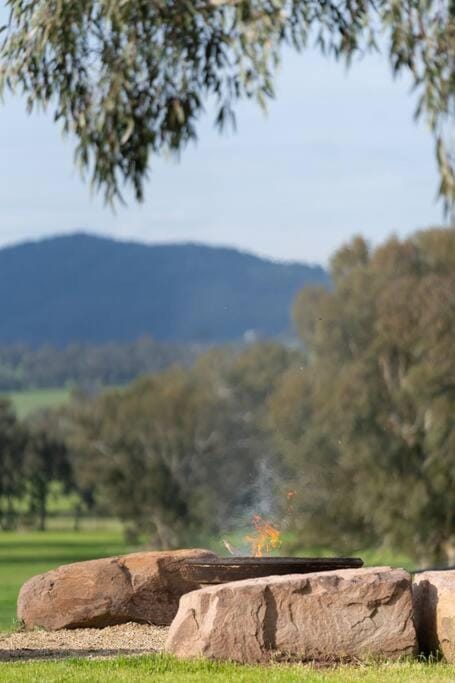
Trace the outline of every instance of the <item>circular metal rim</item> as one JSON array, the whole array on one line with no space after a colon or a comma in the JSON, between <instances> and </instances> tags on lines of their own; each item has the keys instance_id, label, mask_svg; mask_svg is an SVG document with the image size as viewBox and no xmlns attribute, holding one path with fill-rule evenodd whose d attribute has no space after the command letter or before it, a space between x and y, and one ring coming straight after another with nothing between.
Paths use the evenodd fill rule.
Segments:
<instances>
[{"instance_id":1,"label":"circular metal rim","mask_svg":"<svg viewBox=\"0 0 455 683\"><path fill-rule=\"evenodd\" d=\"M184 572L189 580L203 586L216 585L251 579L267 578L273 576L283 576L300 575L361 568L363 564L362 558L299 558L269 557L265 558L243 557L189 559L184 564Z\"/></svg>"},{"instance_id":2,"label":"circular metal rim","mask_svg":"<svg viewBox=\"0 0 455 683\"><path fill-rule=\"evenodd\" d=\"M204 560L198 559L189 559L184 562L188 565L202 567L214 567L218 566L227 567L242 565L246 567L262 566L271 565L283 565L287 564L296 566L315 565L319 564L323 565L334 564L349 564L355 567L359 567L363 566L363 559L356 557L328 557L324 558L300 557L263 557L241 556L237 557L233 556L232 557L208 558Z\"/></svg>"}]
</instances>

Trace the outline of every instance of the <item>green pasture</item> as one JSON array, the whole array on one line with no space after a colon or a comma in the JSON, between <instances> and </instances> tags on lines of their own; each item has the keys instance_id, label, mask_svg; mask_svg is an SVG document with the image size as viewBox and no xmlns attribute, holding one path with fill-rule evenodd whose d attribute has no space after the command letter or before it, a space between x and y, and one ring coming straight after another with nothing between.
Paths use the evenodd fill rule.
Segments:
<instances>
[{"instance_id":1,"label":"green pasture","mask_svg":"<svg viewBox=\"0 0 455 683\"><path fill-rule=\"evenodd\" d=\"M335 667L327 669L315 669L309 666L296 665L246 666L206 661L179 661L164 655L134 657L118 657L108 660L95 660L73 659L61 661L35 661L0 664L0 681L11 683L45 682L50 683L73 682L141 682L150 679L153 683L183 681L198 683L234 682L239 683L285 683L378 683L384 681L392 683L422 683L451 682L455 680L455 666L439 663L409 662Z\"/></svg>"},{"instance_id":2,"label":"green pasture","mask_svg":"<svg viewBox=\"0 0 455 683\"><path fill-rule=\"evenodd\" d=\"M22 419L30 415L39 410L49 408L56 408L69 401L71 397L73 389L69 387L59 387L55 388L51 388L29 389L20 391L0 392L1 397L9 399L12 403L16 411L17 416ZM102 387L98 391L111 390L120 390L124 387L121 385L111 385Z\"/></svg>"},{"instance_id":3,"label":"green pasture","mask_svg":"<svg viewBox=\"0 0 455 683\"><path fill-rule=\"evenodd\" d=\"M55 408L69 400L71 393L70 388L45 388L41 389L36 389L13 392L7 392L1 393L2 397L8 398L13 404L19 418L23 418L36 411L45 408Z\"/></svg>"}]
</instances>

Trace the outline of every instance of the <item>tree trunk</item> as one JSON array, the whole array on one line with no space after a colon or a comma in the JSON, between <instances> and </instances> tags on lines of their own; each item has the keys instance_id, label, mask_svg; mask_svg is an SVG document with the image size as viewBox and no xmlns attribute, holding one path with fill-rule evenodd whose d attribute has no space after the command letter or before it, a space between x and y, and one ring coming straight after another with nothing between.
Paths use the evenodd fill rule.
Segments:
<instances>
[{"instance_id":1,"label":"tree trunk","mask_svg":"<svg viewBox=\"0 0 455 683\"><path fill-rule=\"evenodd\" d=\"M76 503L74 510L74 517L73 530L75 531L79 531L80 529L81 511L81 507L80 503Z\"/></svg>"},{"instance_id":2,"label":"tree trunk","mask_svg":"<svg viewBox=\"0 0 455 683\"><path fill-rule=\"evenodd\" d=\"M39 531L45 531L46 529L46 507L45 503L40 505L39 514Z\"/></svg>"}]
</instances>

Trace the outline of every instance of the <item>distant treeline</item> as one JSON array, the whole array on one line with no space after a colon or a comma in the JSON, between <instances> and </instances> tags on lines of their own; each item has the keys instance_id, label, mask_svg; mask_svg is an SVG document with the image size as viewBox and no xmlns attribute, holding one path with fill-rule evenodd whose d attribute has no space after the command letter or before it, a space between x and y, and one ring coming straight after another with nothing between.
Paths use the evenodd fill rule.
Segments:
<instances>
[{"instance_id":1,"label":"distant treeline","mask_svg":"<svg viewBox=\"0 0 455 683\"><path fill-rule=\"evenodd\" d=\"M58 348L48 345L34 349L27 345L19 344L0 346L0 391L14 391L37 388L73 386L77 388L87 389L126 384L141 375L158 372L174 364L185 365L191 364L202 349L194 345L161 344L147 336L132 343L86 344L72 344L64 348Z\"/></svg>"},{"instance_id":2,"label":"distant treeline","mask_svg":"<svg viewBox=\"0 0 455 683\"><path fill-rule=\"evenodd\" d=\"M19 524L23 509L43 527L50 484L56 480L79 496L80 505L109 513L121 520L130 534L146 533L155 547L185 546L207 536L228 534L256 513L269 516L293 535L299 553L316 546L346 553L373 546L385 546L407 553L422 563L453 563L455 555L455 230L434 229L418 233L406 240L392 239L373 251L361 237L339 250L331 261L332 290L306 287L294 304L294 322L303 343L301 351L270 342L252 344L238 353L222 347L202 353L191 366L176 367L139 379L123 390L111 390L92 397L77 396L67 405L21 424L6 403L0 404L0 523L7 529Z\"/></svg>"}]
</instances>

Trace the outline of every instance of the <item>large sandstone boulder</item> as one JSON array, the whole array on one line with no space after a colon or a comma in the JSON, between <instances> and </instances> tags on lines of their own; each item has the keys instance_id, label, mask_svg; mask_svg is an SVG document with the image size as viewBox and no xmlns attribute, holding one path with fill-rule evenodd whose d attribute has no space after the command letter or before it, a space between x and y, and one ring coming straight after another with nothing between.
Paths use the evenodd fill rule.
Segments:
<instances>
[{"instance_id":1,"label":"large sandstone boulder","mask_svg":"<svg viewBox=\"0 0 455 683\"><path fill-rule=\"evenodd\" d=\"M23 585L18 597L17 614L28 629L39 626L49 630L83 627L103 627L132 621L160 625L169 625L176 614L181 595L200 587L185 577L182 564L184 560L191 558L214 557L213 553L205 550L194 549L170 552L143 552L64 565L58 568L32 578Z\"/></svg>"},{"instance_id":2,"label":"large sandstone boulder","mask_svg":"<svg viewBox=\"0 0 455 683\"><path fill-rule=\"evenodd\" d=\"M396 658L414 653L416 649L416 637L412 617L411 577L403 569L379 568L339 570L301 575L276 576L247 580L203 588L182 597L177 615L171 626L166 645L166 651L182 657L202 656L219 659L229 659L246 663L263 662L270 658L283 656L303 660L327 660L372 657Z\"/></svg>"},{"instance_id":3,"label":"large sandstone boulder","mask_svg":"<svg viewBox=\"0 0 455 683\"><path fill-rule=\"evenodd\" d=\"M419 644L421 651L427 654L440 652L448 662L455 663L455 570L445 570L440 571L429 571L416 574L414 578L413 588L414 608L414 616Z\"/></svg>"}]
</instances>

